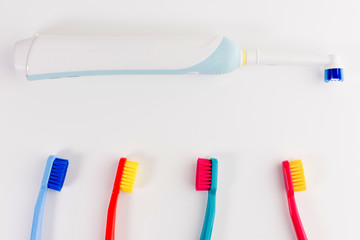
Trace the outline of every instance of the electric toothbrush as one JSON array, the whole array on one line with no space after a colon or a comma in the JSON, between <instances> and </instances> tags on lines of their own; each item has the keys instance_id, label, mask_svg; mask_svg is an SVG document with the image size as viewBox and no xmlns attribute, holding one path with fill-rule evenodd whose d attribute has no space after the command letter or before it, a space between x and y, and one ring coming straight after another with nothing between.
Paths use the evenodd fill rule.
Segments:
<instances>
[{"instance_id":1,"label":"electric toothbrush","mask_svg":"<svg viewBox=\"0 0 360 240\"><path fill-rule=\"evenodd\" d=\"M55 78L110 75L141 74L222 74L234 71L235 69L250 65L306 65L324 67L324 82L335 81L343 81L343 71L338 55L294 55L274 54L258 51L248 51L240 48L228 38L219 36L81 36L34 35L34 37L17 42L15 46L15 67L18 75L29 80L50 79Z\"/></svg>"}]
</instances>

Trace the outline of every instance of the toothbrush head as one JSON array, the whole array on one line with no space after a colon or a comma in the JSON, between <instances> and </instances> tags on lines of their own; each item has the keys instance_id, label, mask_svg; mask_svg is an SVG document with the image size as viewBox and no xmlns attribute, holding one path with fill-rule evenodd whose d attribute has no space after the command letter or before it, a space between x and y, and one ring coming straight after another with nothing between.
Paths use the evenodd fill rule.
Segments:
<instances>
[{"instance_id":1,"label":"toothbrush head","mask_svg":"<svg viewBox=\"0 0 360 240\"><path fill-rule=\"evenodd\" d=\"M303 164L301 160L296 160L292 161L285 161L282 163L283 167L284 176L285 182L285 186L288 193L289 194L293 196L294 192L305 191L306 189L306 184L304 171Z\"/></svg>"},{"instance_id":2,"label":"toothbrush head","mask_svg":"<svg viewBox=\"0 0 360 240\"><path fill-rule=\"evenodd\" d=\"M325 82L336 81L342 82L344 81L343 74L343 69L341 68L332 68L330 69L325 69L324 74L324 80Z\"/></svg>"},{"instance_id":3,"label":"toothbrush head","mask_svg":"<svg viewBox=\"0 0 360 240\"><path fill-rule=\"evenodd\" d=\"M196 190L199 191L206 191L215 190L216 192L217 186L217 181L218 163L217 159L213 158L209 159L205 159L199 158L197 162L196 181Z\"/></svg>"},{"instance_id":4,"label":"toothbrush head","mask_svg":"<svg viewBox=\"0 0 360 240\"><path fill-rule=\"evenodd\" d=\"M126 160L123 172L120 186L120 190L127 192L132 193L135 182L137 171L139 163L137 162L130 161Z\"/></svg>"},{"instance_id":5,"label":"toothbrush head","mask_svg":"<svg viewBox=\"0 0 360 240\"><path fill-rule=\"evenodd\" d=\"M47 187L54 190L59 191L62 189L65 179L69 163L69 161L65 159L56 158L52 161L52 165L50 173L48 180Z\"/></svg>"},{"instance_id":6,"label":"toothbrush head","mask_svg":"<svg viewBox=\"0 0 360 240\"><path fill-rule=\"evenodd\" d=\"M324 76L324 80L326 83L329 82L343 82L344 80L343 69L341 63L340 57L338 55L332 54L334 55L329 55L330 63L327 65L325 65Z\"/></svg>"},{"instance_id":7,"label":"toothbrush head","mask_svg":"<svg viewBox=\"0 0 360 240\"><path fill-rule=\"evenodd\" d=\"M117 173L115 179L113 191L117 192L121 190L130 193L132 193L136 177L136 175L139 163L137 162L129 161L125 158L121 158L118 165Z\"/></svg>"},{"instance_id":8,"label":"toothbrush head","mask_svg":"<svg viewBox=\"0 0 360 240\"><path fill-rule=\"evenodd\" d=\"M306 184L304 171L303 164L301 160L299 160L289 161L291 176L294 189L295 192L301 191L305 191L306 189Z\"/></svg>"}]
</instances>

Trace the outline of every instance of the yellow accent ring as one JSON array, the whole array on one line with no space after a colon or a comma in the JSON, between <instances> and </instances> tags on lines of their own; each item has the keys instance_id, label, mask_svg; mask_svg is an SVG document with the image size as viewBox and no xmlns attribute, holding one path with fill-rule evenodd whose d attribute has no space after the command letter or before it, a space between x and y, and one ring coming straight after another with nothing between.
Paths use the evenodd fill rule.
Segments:
<instances>
[{"instance_id":1,"label":"yellow accent ring","mask_svg":"<svg viewBox=\"0 0 360 240\"><path fill-rule=\"evenodd\" d=\"M242 50L243 61L242 65L245 66L247 62L247 54L245 50Z\"/></svg>"}]
</instances>

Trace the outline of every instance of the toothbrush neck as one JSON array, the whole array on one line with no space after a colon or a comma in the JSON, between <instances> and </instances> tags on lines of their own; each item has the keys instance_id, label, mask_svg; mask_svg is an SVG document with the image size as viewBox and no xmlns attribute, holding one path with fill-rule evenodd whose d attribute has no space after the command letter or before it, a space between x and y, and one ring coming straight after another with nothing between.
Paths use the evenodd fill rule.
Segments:
<instances>
[{"instance_id":1,"label":"toothbrush neck","mask_svg":"<svg viewBox=\"0 0 360 240\"><path fill-rule=\"evenodd\" d=\"M217 190L216 188L212 188L209 190L209 194L216 194Z\"/></svg>"},{"instance_id":2,"label":"toothbrush neck","mask_svg":"<svg viewBox=\"0 0 360 240\"><path fill-rule=\"evenodd\" d=\"M338 56L334 55L315 55L293 54L289 54L275 53L263 51L255 50L257 51L246 51L246 65L294 65L313 66L336 67L340 65Z\"/></svg>"},{"instance_id":3,"label":"toothbrush neck","mask_svg":"<svg viewBox=\"0 0 360 240\"><path fill-rule=\"evenodd\" d=\"M294 197L294 190L291 190L291 189L287 191L287 195L289 199L290 198Z\"/></svg>"},{"instance_id":4,"label":"toothbrush neck","mask_svg":"<svg viewBox=\"0 0 360 240\"><path fill-rule=\"evenodd\" d=\"M112 192L115 196L116 195L120 193L120 191L119 187L114 188L116 187L114 187Z\"/></svg>"}]
</instances>

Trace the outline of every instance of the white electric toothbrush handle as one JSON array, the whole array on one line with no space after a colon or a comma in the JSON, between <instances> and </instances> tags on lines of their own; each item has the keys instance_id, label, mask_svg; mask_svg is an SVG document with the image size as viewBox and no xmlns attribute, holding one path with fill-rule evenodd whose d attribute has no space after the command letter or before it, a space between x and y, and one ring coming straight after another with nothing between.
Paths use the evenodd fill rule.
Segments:
<instances>
[{"instance_id":1,"label":"white electric toothbrush handle","mask_svg":"<svg viewBox=\"0 0 360 240\"><path fill-rule=\"evenodd\" d=\"M186 74L190 73L209 74L220 74L233 71L241 65L240 51L235 43L225 37L219 36L116 36L67 36L35 35L35 37L17 42L15 49L15 67L20 76L25 76L28 80L32 80L67 77L136 74Z\"/></svg>"}]
</instances>

